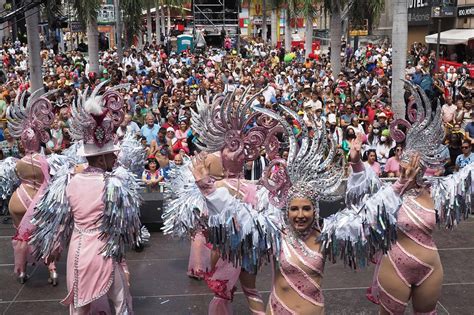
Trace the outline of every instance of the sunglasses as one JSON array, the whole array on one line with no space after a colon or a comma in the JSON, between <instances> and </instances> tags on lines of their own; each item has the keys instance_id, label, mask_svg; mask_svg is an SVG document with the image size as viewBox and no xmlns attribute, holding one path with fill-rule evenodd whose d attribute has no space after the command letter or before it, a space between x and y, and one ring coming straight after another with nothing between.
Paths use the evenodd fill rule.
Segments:
<instances>
[{"instance_id":1,"label":"sunglasses","mask_svg":"<svg viewBox=\"0 0 474 315\"><path fill-rule=\"evenodd\" d=\"M462 149L468 149L470 147L466 146L462 146Z\"/></svg>"}]
</instances>

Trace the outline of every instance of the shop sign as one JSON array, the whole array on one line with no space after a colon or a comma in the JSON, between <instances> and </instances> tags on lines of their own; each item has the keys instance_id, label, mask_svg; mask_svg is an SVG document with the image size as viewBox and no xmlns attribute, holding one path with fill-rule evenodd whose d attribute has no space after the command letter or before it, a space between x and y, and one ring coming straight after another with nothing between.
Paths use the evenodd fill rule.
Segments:
<instances>
[{"instance_id":1,"label":"shop sign","mask_svg":"<svg viewBox=\"0 0 474 315\"><path fill-rule=\"evenodd\" d=\"M457 16L461 18L468 17L474 17L474 5L472 6L466 6L458 7L457 10Z\"/></svg>"},{"instance_id":2,"label":"shop sign","mask_svg":"<svg viewBox=\"0 0 474 315\"><path fill-rule=\"evenodd\" d=\"M408 26L418 26L427 25L431 24L431 12L432 0L408 0Z\"/></svg>"}]
</instances>

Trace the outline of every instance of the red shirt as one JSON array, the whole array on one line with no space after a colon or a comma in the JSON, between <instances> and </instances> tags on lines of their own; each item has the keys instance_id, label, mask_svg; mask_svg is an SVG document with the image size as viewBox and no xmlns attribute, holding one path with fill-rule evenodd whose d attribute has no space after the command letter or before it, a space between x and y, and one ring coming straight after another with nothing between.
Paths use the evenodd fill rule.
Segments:
<instances>
[{"instance_id":1,"label":"red shirt","mask_svg":"<svg viewBox=\"0 0 474 315\"><path fill-rule=\"evenodd\" d=\"M377 109L373 109L371 106L370 102L368 102L367 107L366 107L368 119L368 123L371 124L374 122L376 115Z\"/></svg>"}]
</instances>

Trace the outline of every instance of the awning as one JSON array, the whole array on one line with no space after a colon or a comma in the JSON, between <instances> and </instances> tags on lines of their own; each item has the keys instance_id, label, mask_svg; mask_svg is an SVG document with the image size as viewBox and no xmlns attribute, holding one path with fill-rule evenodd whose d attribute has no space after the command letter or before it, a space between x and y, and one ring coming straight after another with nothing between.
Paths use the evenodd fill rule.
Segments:
<instances>
[{"instance_id":1,"label":"awning","mask_svg":"<svg viewBox=\"0 0 474 315\"><path fill-rule=\"evenodd\" d=\"M469 40L474 38L474 29L451 29L451 30L440 32L440 44L447 45L452 45L463 44L467 45ZM437 33L426 36L425 39L426 43L433 44L437 44L437 39L438 33Z\"/></svg>"}]
</instances>

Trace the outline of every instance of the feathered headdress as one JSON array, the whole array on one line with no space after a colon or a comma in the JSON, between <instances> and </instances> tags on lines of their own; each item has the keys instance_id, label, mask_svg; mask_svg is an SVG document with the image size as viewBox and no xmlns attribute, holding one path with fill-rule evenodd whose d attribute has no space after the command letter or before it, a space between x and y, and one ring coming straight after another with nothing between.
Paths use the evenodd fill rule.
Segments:
<instances>
[{"instance_id":1,"label":"feathered headdress","mask_svg":"<svg viewBox=\"0 0 474 315\"><path fill-rule=\"evenodd\" d=\"M244 100L251 87L247 87L241 98L237 100L235 91L226 95L217 95L210 104L200 97L197 102L197 106L198 112L192 111L191 125L195 132L197 132L201 141L204 145L198 144L199 149L208 152L213 152L220 151L224 168L230 176L236 176L241 173L245 162L254 160L260 156L260 148L265 147L268 156L273 157L278 153L279 147L279 143L276 134L282 130L277 121L272 120L258 112L254 112L251 107L252 103L263 90L249 98L245 103Z\"/></svg>"},{"instance_id":2,"label":"feathered headdress","mask_svg":"<svg viewBox=\"0 0 474 315\"><path fill-rule=\"evenodd\" d=\"M262 180L263 185L270 191L271 201L274 205L280 208L284 208L295 198L306 198L311 200L317 210L319 199L328 196L338 189L342 180L344 174L343 169L343 156L337 152L337 146L332 138L328 139L325 127L320 131L315 128L315 133L313 137L308 136L308 130L305 124L300 122L302 127L301 140L301 145L298 150L298 142L292 128L286 120L277 113L266 109L259 108L255 108L256 111L261 112L280 122L286 128L289 138L289 153L287 161L281 160L272 161L266 169L264 177ZM298 114L286 107L280 105L280 109L290 115L299 122ZM269 174L276 164L280 165L278 173ZM314 115L308 115L314 126L315 124L315 119Z\"/></svg>"},{"instance_id":3,"label":"feathered headdress","mask_svg":"<svg viewBox=\"0 0 474 315\"><path fill-rule=\"evenodd\" d=\"M397 119L391 123L390 128L392 138L397 142L405 142L405 147L401 157L401 161L408 163L411 157L417 152L420 156L420 161L422 168L437 168L445 163L441 158L442 153L446 148L443 144L445 133L442 123L441 108L439 101L436 107L436 111L433 114L431 102L428 97L421 87L405 80L405 87L410 91L414 98L414 102L408 103L408 115L409 121L402 119ZM401 130L400 126L406 127L406 133ZM416 104L416 111L412 106Z\"/></svg>"},{"instance_id":4,"label":"feathered headdress","mask_svg":"<svg viewBox=\"0 0 474 315\"><path fill-rule=\"evenodd\" d=\"M51 102L46 98L57 91L55 90L42 94L45 90L39 89L31 94L26 101L27 92L19 93L15 99L13 106L7 107L7 113L8 127L11 135L15 138L20 138L23 146L27 152L37 152L40 147L40 143L46 143L50 140L50 136L46 129L50 127L54 119Z\"/></svg>"},{"instance_id":5,"label":"feathered headdress","mask_svg":"<svg viewBox=\"0 0 474 315\"><path fill-rule=\"evenodd\" d=\"M104 81L93 90L90 96L88 96L88 88L78 95L72 107L71 135L74 140L83 140L83 147L78 154L85 156L94 156L108 153L118 151L118 147L114 145L115 135L115 131L124 119L125 113L123 107L124 101L118 90L129 87L126 85L121 85L107 89L101 96L98 91L109 81Z\"/></svg>"}]
</instances>

